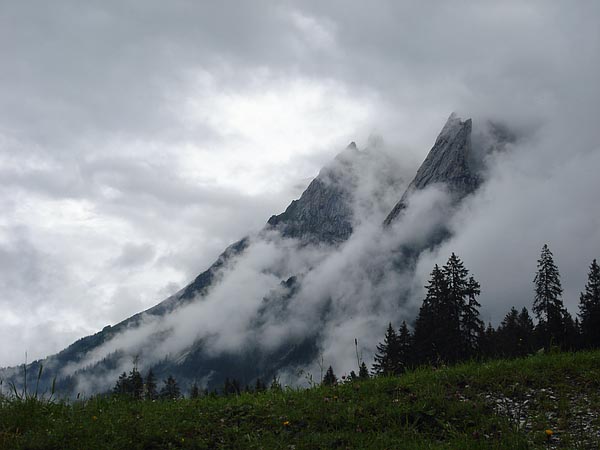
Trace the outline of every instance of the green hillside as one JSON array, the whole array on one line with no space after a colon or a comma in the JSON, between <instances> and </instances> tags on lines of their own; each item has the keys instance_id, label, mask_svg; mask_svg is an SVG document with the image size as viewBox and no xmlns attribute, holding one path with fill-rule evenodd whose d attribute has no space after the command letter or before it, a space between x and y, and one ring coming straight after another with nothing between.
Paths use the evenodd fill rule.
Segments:
<instances>
[{"instance_id":1,"label":"green hillside","mask_svg":"<svg viewBox=\"0 0 600 450\"><path fill-rule=\"evenodd\" d=\"M32 399L20 400L8 395L2 398L0 406L0 447L8 449L210 449L219 448L310 449L329 448L418 449L443 448L453 449L598 448L600 443L600 351L589 352L541 354L522 359L463 364L449 368L416 370L397 378L381 378L345 383L337 386L295 390L287 389L225 397L217 396L169 401L140 401L98 398L67 404L62 402Z\"/></svg>"}]
</instances>

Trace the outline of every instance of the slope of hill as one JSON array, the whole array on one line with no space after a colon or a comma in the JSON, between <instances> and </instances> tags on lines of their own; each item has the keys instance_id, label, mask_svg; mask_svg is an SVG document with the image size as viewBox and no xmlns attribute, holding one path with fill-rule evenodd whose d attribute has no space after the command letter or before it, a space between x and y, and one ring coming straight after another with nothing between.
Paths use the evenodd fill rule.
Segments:
<instances>
[{"instance_id":1,"label":"slope of hill","mask_svg":"<svg viewBox=\"0 0 600 450\"><path fill-rule=\"evenodd\" d=\"M295 390L287 389L220 397L205 397L172 401L138 401L98 398L68 404L57 402L0 399L0 447L15 449L144 449L183 448L194 449L237 448L325 449L338 448L380 449L391 448L416 449L462 449L597 448L600 443L600 425L598 383L600 376L600 351L540 354L521 359L465 364L449 368L416 370L397 378L381 378L348 382L334 387L319 387Z\"/></svg>"}]
</instances>

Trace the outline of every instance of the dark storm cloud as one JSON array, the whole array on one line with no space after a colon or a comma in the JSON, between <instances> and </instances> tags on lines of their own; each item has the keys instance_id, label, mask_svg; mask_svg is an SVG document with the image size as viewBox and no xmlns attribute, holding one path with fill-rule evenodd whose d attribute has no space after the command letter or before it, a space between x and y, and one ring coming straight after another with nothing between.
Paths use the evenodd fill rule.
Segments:
<instances>
[{"instance_id":1,"label":"dark storm cloud","mask_svg":"<svg viewBox=\"0 0 600 450\"><path fill-rule=\"evenodd\" d=\"M31 335L14 346L29 346L52 330L57 342L54 348L44 347L38 356L66 345L75 333L85 334L156 302L208 266L226 245L261 227L269 215L280 212L298 192L298 182L316 174L320 166L352 139L365 141L371 132L381 135L405 168L421 162L451 110L482 123L488 118L500 121L526 138L490 169L490 184L456 216L456 238L437 253L423 259L421 273L425 278L432 262L443 263L448 251L458 251L488 289L488 310L496 314L531 287L528 272L508 294L500 295L501 282L491 269L490 254L516 272L515 260L530 272L542 242L548 241L558 256L571 306L590 258L598 256L597 215L588 205L599 188L590 167L597 167L599 105L600 5L596 2L469 2L465 1L411 2L383 1L368 9L362 2L200 2L122 1L86 2L60 0L0 3L0 242L0 284L12 293L2 300L13 326L30 326ZM95 323L89 322L79 304L100 305ZM48 301L60 315L49 326L42 316ZM1 356L0 364L19 362L21 350ZM29 316L17 307L24 298L31 307ZM514 237L509 230L517 227L527 230ZM149 241L153 249L136 254ZM278 121L285 113L291 114L283 125ZM289 131L272 140L283 127ZM263 114L268 120L252 122Z\"/></svg>"}]
</instances>

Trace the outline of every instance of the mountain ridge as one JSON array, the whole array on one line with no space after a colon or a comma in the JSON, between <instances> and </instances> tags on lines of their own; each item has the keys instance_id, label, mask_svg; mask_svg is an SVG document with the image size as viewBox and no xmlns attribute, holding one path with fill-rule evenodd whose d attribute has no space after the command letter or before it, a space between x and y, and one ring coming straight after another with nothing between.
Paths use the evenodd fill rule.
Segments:
<instances>
[{"instance_id":1,"label":"mountain ridge","mask_svg":"<svg viewBox=\"0 0 600 450\"><path fill-rule=\"evenodd\" d=\"M364 181L361 176L367 166L377 181L384 180L382 190L398 182L393 166L385 159L369 165L372 155L367 151L360 151L353 141L328 165L323 168L298 199L291 202L283 213L271 216L262 231L255 236L248 236L230 245L209 268L178 292L145 311L134 315L93 335L82 338L60 352L38 362L56 371L65 367L75 367L59 383L64 390L77 388L77 378L96 374L99 382L90 389L98 390L112 372L123 365L128 353L117 349L99 359L88 356L126 332L135 331L151 318L160 319L188 305L194 305L210 294L225 273L235 273L239 261L253 244L274 235L299 245L298 249L313 246L323 252L334 252L351 237L362 216L369 217L375 214L370 204L372 191L360 192ZM176 372L186 380L201 378L207 386L218 386L224 377L238 374L247 382L258 377L268 378L289 367L308 364L319 354L322 337L318 331L296 338L286 338L265 352L261 343L265 320L277 320L278 314L289 319L296 296L303 290L304 276L302 272L280 273L276 270L270 274L280 279L278 288L265 295L248 324L248 341L245 345L245 352L234 354L226 352L214 354L209 351L211 340L207 337L198 339L176 354L167 354L152 366L159 377ZM453 113L448 119L423 163L399 200L383 220L382 233L394 222L398 221L414 193L436 184L444 184L457 202L477 189L482 180L472 162L471 134L473 122L469 119L463 121ZM428 245L435 245L446 237L445 232L435 232L426 246L402 251L403 258L412 260ZM148 338L152 342L158 342L173 333L168 329L157 328ZM326 311L333 299L324 302L319 322L330 320ZM28 372L36 373L35 363ZM313 270L310 264L306 270Z\"/></svg>"}]
</instances>

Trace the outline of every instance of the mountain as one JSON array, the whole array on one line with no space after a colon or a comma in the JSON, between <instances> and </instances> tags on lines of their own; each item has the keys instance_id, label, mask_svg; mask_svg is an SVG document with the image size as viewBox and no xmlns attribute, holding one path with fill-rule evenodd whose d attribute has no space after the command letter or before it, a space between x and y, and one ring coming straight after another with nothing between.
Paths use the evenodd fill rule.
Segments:
<instances>
[{"instance_id":1,"label":"mountain","mask_svg":"<svg viewBox=\"0 0 600 450\"><path fill-rule=\"evenodd\" d=\"M474 156L471 142L472 124L472 119L463 121L454 113L452 113L437 138L434 145L401 198L386 218L384 224L389 225L395 220L407 206L408 199L415 190L421 190L434 184L443 184L458 200L476 190L482 180L474 168Z\"/></svg>"},{"instance_id":2,"label":"mountain","mask_svg":"<svg viewBox=\"0 0 600 450\"><path fill-rule=\"evenodd\" d=\"M336 345L340 334L360 317L375 322L399 301L398 291L390 287L397 286L401 264L389 265L390 259L401 257L412 264L423 249L436 245L448 234L434 229L407 252L407 242L380 238L394 231L387 225L397 223L401 228L402 212L409 207L412 194L433 185L445 185L455 202L475 191L482 181L480 156L471 141L472 123L452 114L408 188L403 184L402 168L384 152L370 148L360 151L353 142L317 175L298 199L293 201L282 214L271 216L262 230L229 246L209 268L183 289L151 308L90 336L81 339L57 354L31 364L28 373L36 375L41 364L45 367L42 384L48 386L56 374L58 387L66 392L98 392L111 387L120 372L131 369L133 360L138 361L142 370L152 368L160 379L172 374L184 385L197 381L208 388L219 388L226 377L235 377L249 384L259 377L263 379L309 367ZM19 382L19 368L0 371L0 377ZM368 342L377 336L372 327L361 338Z\"/></svg>"}]
</instances>

